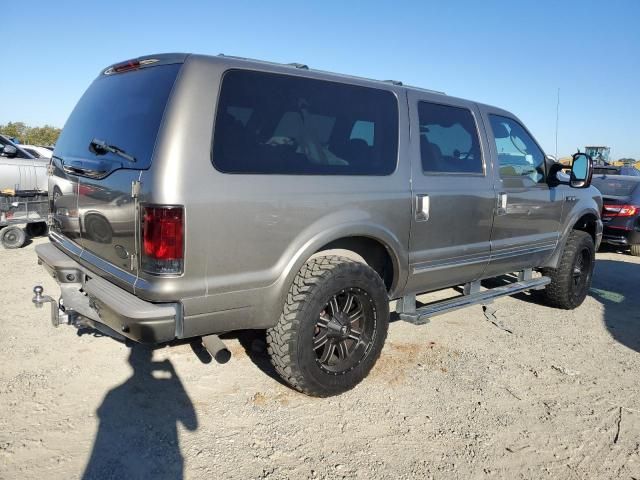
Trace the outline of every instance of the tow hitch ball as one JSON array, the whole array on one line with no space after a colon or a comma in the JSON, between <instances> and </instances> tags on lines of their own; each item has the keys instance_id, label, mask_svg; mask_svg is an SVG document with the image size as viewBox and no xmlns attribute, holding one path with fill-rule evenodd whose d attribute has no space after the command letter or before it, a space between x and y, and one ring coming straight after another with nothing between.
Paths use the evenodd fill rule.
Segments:
<instances>
[{"instance_id":1,"label":"tow hitch ball","mask_svg":"<svg viewBox=\"0 0 640 480\"><path fill-rule=\"evenodd\" d=\"M56 327L65 322L61 316L59 311L60 309L58 302L49 295L43 295L44 289L41 285L36 285L33 289L34 297L32 298L32 302L36 308L42 308L45 303L51 303L51 321L52 325Z\"/></svg>"}]
</instances>

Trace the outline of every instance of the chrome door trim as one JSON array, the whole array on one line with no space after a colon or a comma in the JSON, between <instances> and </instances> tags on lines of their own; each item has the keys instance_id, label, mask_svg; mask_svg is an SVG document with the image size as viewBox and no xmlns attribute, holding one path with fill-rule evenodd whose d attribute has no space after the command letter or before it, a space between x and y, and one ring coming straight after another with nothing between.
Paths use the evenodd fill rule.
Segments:
<instances>
[{"instance_id":1,"label":"chrome door trim","mask_svg":"<svg viewBox=\"0 0 640 480\"><path fill-rule=\"evenodd\" d=\"M412 265L412 273L413 275L436 271L440 269L462 267L482 263L493 260L515 257L554 250L557 242L535 245L522 248L505 249L485 255L454 259L447 259L439 261L428 262Z\"/></svg>"}]
</instances>

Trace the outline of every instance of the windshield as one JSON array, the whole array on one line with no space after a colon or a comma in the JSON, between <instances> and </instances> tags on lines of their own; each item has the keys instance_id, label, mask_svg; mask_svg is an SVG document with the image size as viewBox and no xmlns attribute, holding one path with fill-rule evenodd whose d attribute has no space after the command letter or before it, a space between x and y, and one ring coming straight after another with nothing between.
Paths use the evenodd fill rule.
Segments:
<instances>
[{"instance_id":1,"label":"windshield","mask_svg":"<svg viewBox=\"0 0 640 480\"><path fill-rule=\"evenodd\" d=\"M77 104L68 120L56 145L55 155L62 158L96 159L96 154L89 150L90 143L97 138L124 151L138 161L134 164L124 163L126 167L143 169L149 167L157 135L169 95L181 64L171 64L144 68L124 73L111 75L102 75L93 82ZM112 152L107 152L100 158L108 158L121 163L123 158Z\"/></svg>"}]
</instances>

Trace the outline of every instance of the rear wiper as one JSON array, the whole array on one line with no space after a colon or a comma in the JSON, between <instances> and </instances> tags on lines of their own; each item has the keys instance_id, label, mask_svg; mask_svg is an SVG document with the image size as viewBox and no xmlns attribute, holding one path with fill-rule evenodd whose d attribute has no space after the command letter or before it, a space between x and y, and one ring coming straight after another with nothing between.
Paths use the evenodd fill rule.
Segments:
<instances>
[{"instance_id":1,"label":"rear wiper","mask_svg":"<svg viewBox=\"0 0 640 480\"><path fill-rule=\"evenodd\" d=\"M106 141L95 138L89 143L89 150L93 153L97 155L103 155L107 153L112 153L119 156L124 159L132 163L136 162L136 158L127 153L122 149L114 145L109 145Z\"/></svg>"}]
</instances>

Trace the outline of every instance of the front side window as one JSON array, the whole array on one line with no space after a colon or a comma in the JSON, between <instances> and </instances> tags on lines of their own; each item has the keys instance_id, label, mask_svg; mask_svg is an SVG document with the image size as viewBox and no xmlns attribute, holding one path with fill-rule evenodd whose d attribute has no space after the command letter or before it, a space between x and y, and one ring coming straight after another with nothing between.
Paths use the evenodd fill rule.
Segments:
<instances>
[{"instance_id":1,"label":"front side window","mask_svg":"<svg viewBox=\"0 0 640 480\"><path fill-rule=\"evenodd\" d=\"M420 136L420 148L423 173L450 173L483 174L483 165L476 125L472 114L468 109L419 101L418 108Z\"/></svg>"},{"instance_id":2,"label":"front side window","mask_svg":"<svg viewBox=\"0 0 640 480\"><path fill-rule=\"evenodd\" d=\"M505 179L522 177L528 178L535 183L544 183L545 175L544 154L532 138L519 123L510 118L496 115L490 115L490 122L495 140L499 166L500 178Z\"/></svg>"},{"instance_id":3,"label":"front side window","mask_svg":"<svg viewBox=\"0 0 640 480\"><path fill-rule=\"evenodd\" d=\"M31 154L34 158L40 158L41 156L39 153L32 149L26 148L24 148L24 150Z\"/></svg>"},{"instance_id":4,"label":"front side window","mask_svg":"<svg viewBox=\"0 0 640 480\"><path fill-rule=\"evenodd\" d=\"M292 76L241 70L231 70L224 75L217 109L212 155L213 165L220 171L226 173L321 175L389 175L396 169L398 142L398 113L397 100L391 92L363 87Z\"/></svg>"}]
</instances>

